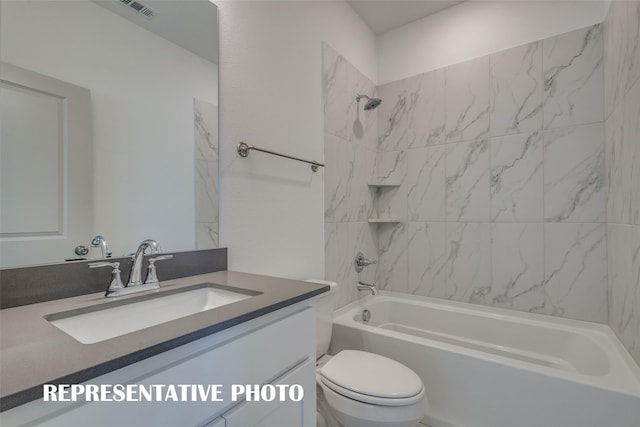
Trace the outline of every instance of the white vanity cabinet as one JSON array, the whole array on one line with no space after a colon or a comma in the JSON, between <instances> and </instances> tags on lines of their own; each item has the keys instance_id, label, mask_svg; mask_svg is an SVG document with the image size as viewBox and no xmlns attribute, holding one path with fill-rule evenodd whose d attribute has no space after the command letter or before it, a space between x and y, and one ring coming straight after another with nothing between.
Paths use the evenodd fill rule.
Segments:
<instances>
[{"instance_id":1,"label":"white vanity cabinet","mask_svg":"<svg viewBox=\"0 0 640 427\"><path fill-rule=\"evenodd\" d=\"M94 427L129 426L181 427L194 426L221 427L280 426L315 426L315 332L313 311L306 302L301 302L224 330L93 379L85 384L192 385L219 385L219 401L86 402L47 402L37 400L1 413L0 424L4 427L27 425L54 427L90 426ZM244 402L244 395L232 400L232 388L233 384L244 385L282 384L287 385L300 384L305 392L301 401L283 400Z\"/></svg>"},{"instance_id":2,"label":"white vanity cabinet","mask_svg":"<svg viewBox=\"0 0 640 427\"><path fill-rule=\"evenodd\" d=\"M307 400L311 398L315 399L315 394L312 396L306 395L307 391L315 390L315 360L308 360L271 383L278 385L285 385L298 384L302 385L305 391L305 397L300 401L291 400L266 402L262 401L243 402L226 413L222 416L226 422L225 427L243 427L258 426L262 427L305 426L315 426L316 418L315 408L311 411L305 406L309 406ZM215 424L206 427L215 427Z\"/></svg>"}]
</instances>

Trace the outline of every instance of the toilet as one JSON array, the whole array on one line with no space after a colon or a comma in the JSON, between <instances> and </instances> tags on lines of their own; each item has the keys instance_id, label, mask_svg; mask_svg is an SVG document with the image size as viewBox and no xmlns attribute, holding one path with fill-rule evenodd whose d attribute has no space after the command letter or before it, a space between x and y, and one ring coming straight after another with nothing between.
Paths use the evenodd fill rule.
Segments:
<instances>
[{"instance_id":1,"label":"toilet","mask_svg":"<svg viewBox=\"0 0 640 427\"><path fill-rule=\"evenodd\" d=\"M322 391L332 417L344 427L415 427L424 416L427 406L425 388L419 376L409 368L396 361L380 355L362 351L344 350L332 356L327 356L331 337L333 302L337 293L337 283L314 280L312 282L330 284L330 291L314 298L313 303L316 313L316 329L317 335L316 356L318 361L317 382Z\"/></svg>"}]
</instances>

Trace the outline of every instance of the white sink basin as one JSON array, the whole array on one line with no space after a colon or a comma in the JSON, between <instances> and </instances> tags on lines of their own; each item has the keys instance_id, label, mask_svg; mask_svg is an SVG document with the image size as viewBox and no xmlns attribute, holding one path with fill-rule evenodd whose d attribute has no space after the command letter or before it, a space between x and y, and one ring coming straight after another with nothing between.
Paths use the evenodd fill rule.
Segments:
<instances>
[{"instance_id":1,"label":"white sink basin","mask_svg":"<svg viewBox=\"0 0 640 427\"><path fill-rule=\"evenodd\" d=\"M254 295L219 288L208 285L201 285L173 293L148 295L133 299L91 307L89 312L77 313L81 310L53 314L45 316L46 320L67 334L84 344L92 344L153 326L249 298Z\"/></svg>"}]
</instances>

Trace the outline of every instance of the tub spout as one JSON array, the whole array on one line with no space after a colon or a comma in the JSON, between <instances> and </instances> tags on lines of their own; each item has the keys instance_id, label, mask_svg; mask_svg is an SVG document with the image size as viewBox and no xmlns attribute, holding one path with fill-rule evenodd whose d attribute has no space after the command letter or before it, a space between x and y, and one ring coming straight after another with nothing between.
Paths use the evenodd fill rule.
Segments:
<instances>
[{"instance_id":1,"label":"tub spout","mask_svg":"<svg viewBox=\"0 0 640 427\"><path fill-rule=\"evenodd\" d=\"M358 282L357 285L357 289L360 291L369 291L374 295L379 295L379 292L375 284L369 284L362 282Z\"/></svg>"}]
</instances>

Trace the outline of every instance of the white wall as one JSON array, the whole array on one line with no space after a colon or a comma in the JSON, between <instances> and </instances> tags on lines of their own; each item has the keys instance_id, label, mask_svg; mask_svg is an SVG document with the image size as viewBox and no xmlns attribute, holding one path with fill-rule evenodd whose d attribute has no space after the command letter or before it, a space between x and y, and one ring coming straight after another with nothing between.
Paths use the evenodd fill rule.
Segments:
<instances>
[{"instance_id":1,"label":"white wall","mask_svg":"<svg viewBox=\"0 0 640 427\"><path fill-rule=\"evenodd\" d=\"M378 83L383 84L472 59L602 22L605 17L609 1L478 1L470 0L438 13L378 36Z\"/></svg>"},{"instance_id":2,"label":"white wall","mask_svg":"<svg viewBox=\"0 0 640 427\"><path fill-rule=\"evenodd\" d=\"M219 1L220 16L220 101L222 106L220 119L221 187L220 245L229 248L229 269L296 278L324 277L323 169L313 175L307 165L255 152L245 159L238 157L236 146L240 141L291 155L320 161L324 160L321 42L325 41L341 52L371 79L376 79L375 36L346 3L319 1Z\"/></svg>"},{"instance_id":3,"label":"white wall","mask_svg":"<svg viewBox=\"0 0 640 427\"><path fill-rule=\"evenodd\" d=\"M18 66L91 89L92 102L94 157L94 232L104 235L116 254L130 253L144 238L155 238L167 250L186 250L195 248L194 226L193 97L217 104L217 66L149 32L89 1L2 1L2 60ZM130 75L147 76L146 80L130 79ZM76 244L88 244L92 236L87 236L87 241Z\"/></svg>"}]
</instances>

